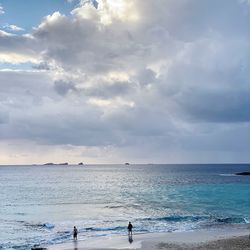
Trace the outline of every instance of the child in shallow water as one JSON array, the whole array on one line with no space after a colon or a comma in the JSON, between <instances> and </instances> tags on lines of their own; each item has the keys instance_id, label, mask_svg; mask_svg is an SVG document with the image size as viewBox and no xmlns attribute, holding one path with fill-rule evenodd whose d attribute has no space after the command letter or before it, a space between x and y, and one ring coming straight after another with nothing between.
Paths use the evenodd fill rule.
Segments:
<instances>
[{"instance_id":1,"label":"child in shallow water","mask_svg":"<svg viewBox=\"0 0 250 250\"><path fill-rule=\"evenodd\" d=\"M75 225L73 231L73 236L74 240L77 240L77 237L78 231Z\"/></svg>"}]
</instances>

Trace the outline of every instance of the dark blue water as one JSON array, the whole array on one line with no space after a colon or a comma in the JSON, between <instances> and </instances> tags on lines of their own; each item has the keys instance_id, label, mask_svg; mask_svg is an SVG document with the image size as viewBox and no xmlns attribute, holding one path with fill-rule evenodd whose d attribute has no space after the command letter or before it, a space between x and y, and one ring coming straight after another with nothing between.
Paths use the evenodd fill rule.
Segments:
<instances>
[{"instance_id":1,"label":"dark blue water","mask_svg":"<svg viewBox=\"0 0 250 250\"><path fill-rule=\"evenodd\" d=\"M80 231L79 238L85 239L105 235L126 233L127 222L131 220L137 232L156 232L183 231L215 227L222 225L240 225L250 223L250 176L235 176L234 173L244 171L250 171L250 165L238 164L233 165L225 164L221 165L128 165L54 166L0 166L0 249L29 249L32 245L43 244L52 244L72 240L72 226L76 225Z\"/></svg>"}]
</instances>

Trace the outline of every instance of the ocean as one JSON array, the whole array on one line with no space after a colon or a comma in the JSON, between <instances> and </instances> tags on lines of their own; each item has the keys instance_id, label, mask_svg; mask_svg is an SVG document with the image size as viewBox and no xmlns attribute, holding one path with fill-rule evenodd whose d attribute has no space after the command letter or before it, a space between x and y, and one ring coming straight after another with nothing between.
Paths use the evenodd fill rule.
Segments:
<instances>
[{"instance_id":1,"label":"ocean","mask_svg":"<svg viewBox=\"0 0 250 250\"><path fill-rule=\"evenodd\" d=\"M77 227L79 231L78 238L84 240L95 237L127 234L127 225L129 220L133 223L135 233L184 231L214 228L222 226L250 225L250 176L235 176L235 172L250 171L250 165L244 164L208 164L158 165L149 164L145 165L88 165L80 166L76 165L60 166L0 166L0 249L29 249L33 246L60 243L72 240L73 225Z\"/></svg>"}]
</instances>

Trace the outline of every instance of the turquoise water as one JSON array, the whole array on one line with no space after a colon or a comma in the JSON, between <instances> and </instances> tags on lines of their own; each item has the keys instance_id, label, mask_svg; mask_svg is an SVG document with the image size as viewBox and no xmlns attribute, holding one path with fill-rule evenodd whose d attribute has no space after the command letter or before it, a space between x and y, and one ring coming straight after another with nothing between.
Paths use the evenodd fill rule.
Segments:
<instances>
[{"instance_id":1,"label":"turquoise water","mask_svg":"<svg viewBox=\"0 0 250 250\"><path fill-rule=\"evenodd\" d=\"M76 225L80 232L78 237L84 240L93 237L114 234L125 234L128 221L132 221L136 232L159 232L184 231L205 228L246 224L250 224L250 176L236 176L232 173L250 170L250 165L225 165L128 165L54 166L0 166L0 173L0 249L28 249L32 246L42 244L52 244L71 240L73 226Z\"/></svg>"}]
</instances>

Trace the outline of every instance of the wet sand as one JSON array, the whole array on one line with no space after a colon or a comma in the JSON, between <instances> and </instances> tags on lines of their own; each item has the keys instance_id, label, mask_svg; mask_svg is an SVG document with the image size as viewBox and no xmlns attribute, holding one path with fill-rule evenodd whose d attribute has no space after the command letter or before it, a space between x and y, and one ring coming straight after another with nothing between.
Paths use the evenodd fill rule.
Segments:
<instances>
[{"instance_id":1,"label":"wet sand","mask_svg":"<svg viewBox=\"0 0 250 250\"><path fill-rule=\"evenodd\" d=\"M129 243L127 236L111 236L101 237L96 239L71 241L63 244L56 244L48 247L49 250L75 250L100 249L104 250L117 249L130 249L153 250L190 250L219 250L223 249L228 250L250 250L250 242L249 235L250 229L246 228L242 229L232 228L228 229L205 230L186 232L163 233L141 234L135 234L133 237L133 242Z\"/></svg>"}]
</instances>

